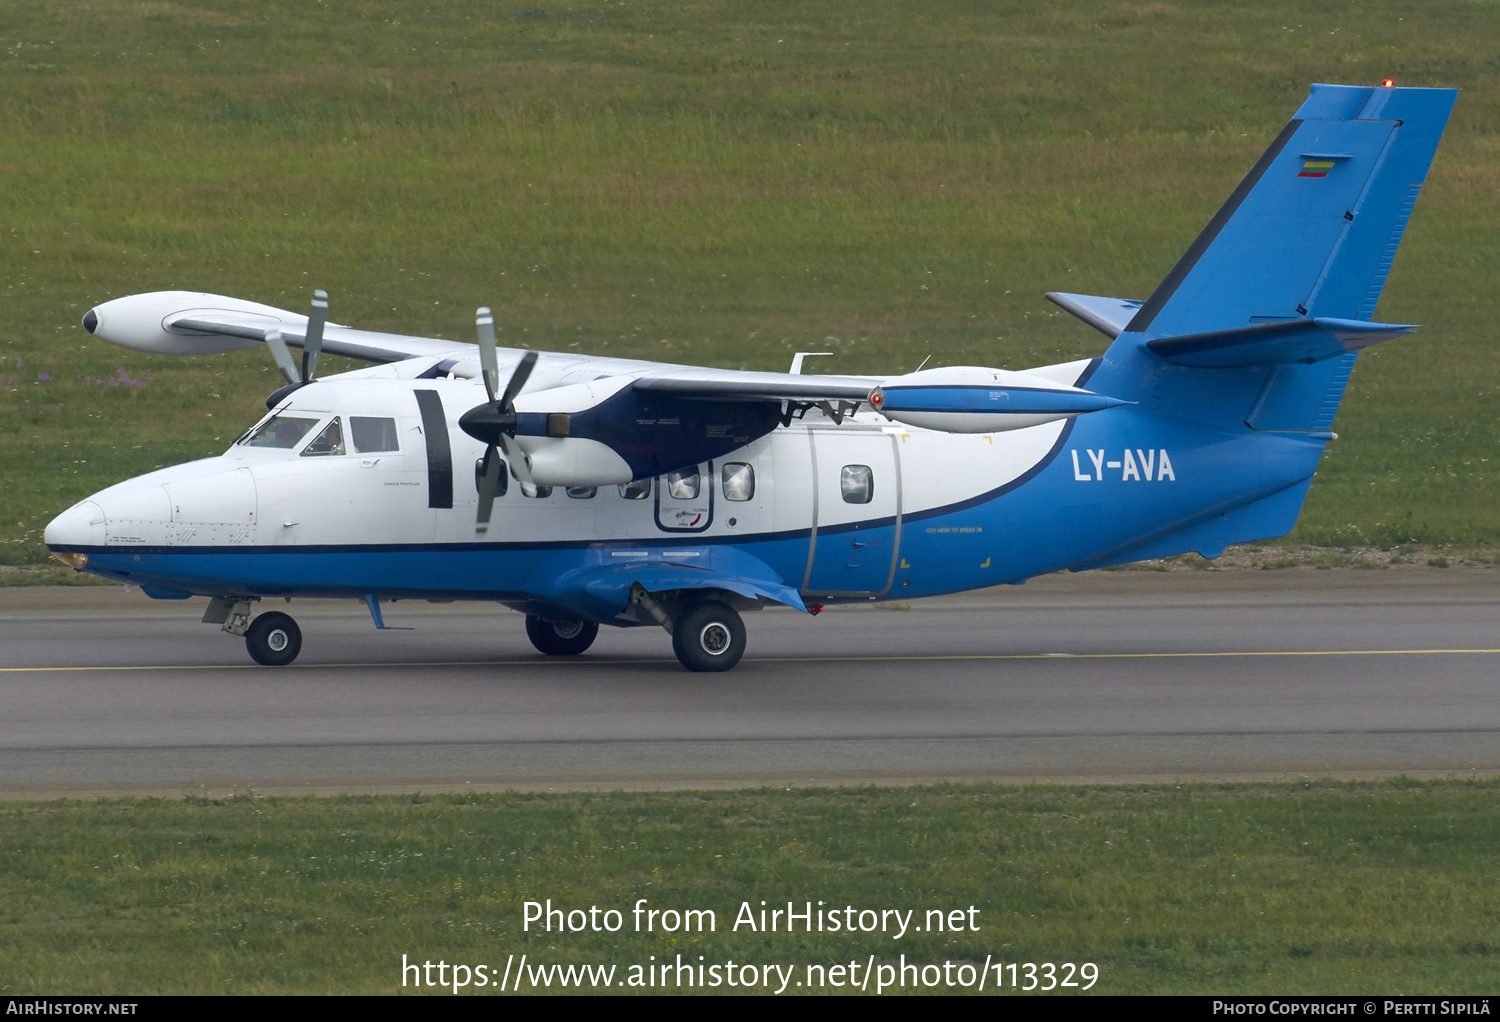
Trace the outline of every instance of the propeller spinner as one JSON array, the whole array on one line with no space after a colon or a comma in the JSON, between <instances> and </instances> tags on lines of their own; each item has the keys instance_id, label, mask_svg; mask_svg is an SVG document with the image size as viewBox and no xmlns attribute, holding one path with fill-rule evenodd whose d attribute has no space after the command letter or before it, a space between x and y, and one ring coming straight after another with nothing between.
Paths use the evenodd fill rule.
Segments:
<instances>
[{"instance_id":1,"label":"propeller spinner","mask_svg":"<svg viewBox=\"0 0 1500 1022\"><path fill-rule=\"evenodd\" d=\"M537 351L527 351L513 372L502 395L496 397L499 373L493 318L489 307L481 307L476 313L476 329L481 358L482 374L489 401L471 409L460 417L459 424L466 434L488 445L478 471L479 499L475 531L482 534L487 531L502 470L501 449L523 487L534 490L535 485L524 455L515 439L517 419L513 401L527 382L538 358Z\"/></svg>"}]
</instances>

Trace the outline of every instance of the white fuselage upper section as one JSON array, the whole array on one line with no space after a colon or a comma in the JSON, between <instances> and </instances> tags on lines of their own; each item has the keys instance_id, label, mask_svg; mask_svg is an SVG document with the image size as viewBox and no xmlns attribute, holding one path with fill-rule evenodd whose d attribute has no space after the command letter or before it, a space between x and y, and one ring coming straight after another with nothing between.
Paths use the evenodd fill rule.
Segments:
<instances>
[{"instance_id":1,"label":"white fuselage upper section","mask_svg":"<svg viewBox=\"0 0 1500 1022\"><path fill-rule=\"evenodd\" d=\"M221 455L147 474L100 491L54 521L46 542L59 544L142 546L304 546L475 542L477 491L473 471L485 448L455 425L458 415L486 399L481 383L472 379L398 379L415 366L401 363L317 382L294 392L273 414L313 422L293 447L257 447L238 442ZM788 532L914 512L953 504L1006 484L1035 466L1055 444L1063 422L992 435L954 435L892 424L873 412L845 416L841 425L814 411L710 465L699 466L698 492L688 496L683 480L657 479L652 486L556 486L531 497L513 476L498 500L486 542L622 541L681 533L706 538ZM436 391L444 407L452 471L451 507L430 507L429 446L414 390ZM377 444L394 450L360 451L351 423L389 419L394 440ZM838 486L844 466L867 468L873 494L845 494ZM344 447L338 453L320 453L314 441L339 419ZM548 368L557 377L594 372L595 365ZM726 489L725 465L738 475ZM545 446L548 438L521 438Z\"/></svg>"}]
</instances>

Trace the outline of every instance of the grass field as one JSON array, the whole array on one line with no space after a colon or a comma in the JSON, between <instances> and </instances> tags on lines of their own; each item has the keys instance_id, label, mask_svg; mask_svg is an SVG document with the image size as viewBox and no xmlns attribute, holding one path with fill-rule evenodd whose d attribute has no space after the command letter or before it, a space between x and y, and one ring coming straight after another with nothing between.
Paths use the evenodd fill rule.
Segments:
<instances>
[{"instance_id":1,"label":"grass field","mask_svg":"<svg viewBox=\"0 0 1500 1022\"><path fill-rule=\"evenodd\" d=\"M848 4L733 2L512 9L488 3L14 1L0 7L0 195L4 315L0 346L0 564L43 560L40 531L51 516L96 488L149 469L218 451L258 414L273 377L264 352L184 361L138 355L87 338L78 317L100 299L157 288L207 289L302 309L314 285L331 291L335 320L372 328L467 338L475 305L495 305L508 343L780 370L794 349L835 350L820 371L892 372L932 364L975 362L1016 368L1097 353L1105 340L1041 299L1047 289L1145 297L1305 96L1310 81L1461 86L1464 90L1377 315L1424 329L1362 359L1335 427L1344 436L1313 489L1295 541L1331 545L1423 542L1485 548L1500 541L1500 430L1494 417L1500 164L1500 9L1493 0L1442 0L1316 5L1285 2Z\"/></svg>"},{"instance_id":2,"label":"grass field","mask_svg":"<svg viewBox=\"0 0 1500 1022\"><path fill-rule=\"evenodd\" d=\"M1500 822L1491 781L1383 782L1011 788L990 785L783 791L269 798L13 803L0 804L0 993L400 993L402 954L418 961L497 965L525 953L536 965L631 965L671 959L790 965L885 962L1090 962L1100 967L1094 993L1490 993L1500 964ZM762 900L905 912L978 908L977 930L870 934L733 930L741 902ZM523 930L524 901L550 899L555 907L617 909L625 916L620 933ZM640 897L655 909L712 909L714 932L635 932L630 910Z\"/></svg>"}]
</instances>

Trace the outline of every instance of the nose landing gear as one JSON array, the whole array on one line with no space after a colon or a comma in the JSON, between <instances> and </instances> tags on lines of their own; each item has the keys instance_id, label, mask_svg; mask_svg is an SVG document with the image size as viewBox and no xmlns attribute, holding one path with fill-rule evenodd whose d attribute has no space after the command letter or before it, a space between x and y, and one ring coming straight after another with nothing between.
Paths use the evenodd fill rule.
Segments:
<instances>
[{"instance_id":1,"label":"nose landing gear","mask_svg":"<svg viewBox=\"0 0 1500 1022\"><path fill-rule=\"evenodd\" d=\"M246 646L250 655L257 663L268 666L284 666L294 661L299 653L302 640L300 629L291 616L278 612L269 612L256 617L245 633Z\"/></svg>"},{"instance_id":2,"label":"nose landing gear","mask_svg":"<svg viewBox=\"0 0 1500 1022\"><path fill-rule=\"evenodd\" d=\"M257 663L268 666L285 666L294 661L300 652L302 640L300 628L290 616L279 612L268 612L251 620L252 608L259 598L251 596L222 596L211 599L202 619L203 623L220 624L224 632L233 635L243 635L249 655Z\"/></svg>"}]
</instances>

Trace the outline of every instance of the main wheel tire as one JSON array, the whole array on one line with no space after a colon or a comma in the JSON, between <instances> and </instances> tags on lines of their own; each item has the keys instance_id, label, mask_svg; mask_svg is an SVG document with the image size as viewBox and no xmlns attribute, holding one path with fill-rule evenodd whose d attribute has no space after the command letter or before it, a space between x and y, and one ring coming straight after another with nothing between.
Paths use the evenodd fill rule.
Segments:
<instances>
[{"instance_id":1,"label":"main wheel tire","mask_svg":"<svg viewBox=\"0 0 1500 1022\"><path fill-rule=\"evenodd\" d=\"M526 628L529 639L538 651L548 655L578 655L586 651L596 639L600 626L595 622L572 621L547 621L535 615L526 615Z\"/></svg>"},{"instance_id":2,"label":"main wheel tire","mask_svg":"<svg viewBox=\"0 0 1500 1022\"><path fill-rule=\"evenodd\" d=\"M254 619L245 634L246 647L250 655L257 663L268 666L284 666L294 661L299 654L302 641L300 629L291 616L278 612L268 612Z\"/></svg>"},{"instance_id":3,"label":"main wheel tire","mask_svg":"<svg viewBox=\"0 0 1500 1022\"><path fill-rule=\"evenodd\" d=\"M677 622L673 631L673 649L679 660L688 670L698 672L720 672L730 670L740 661L746 647L746 631L740 615L728 605L715 601L707 601L695 607Z\"/></svg>"}]
</instances>

